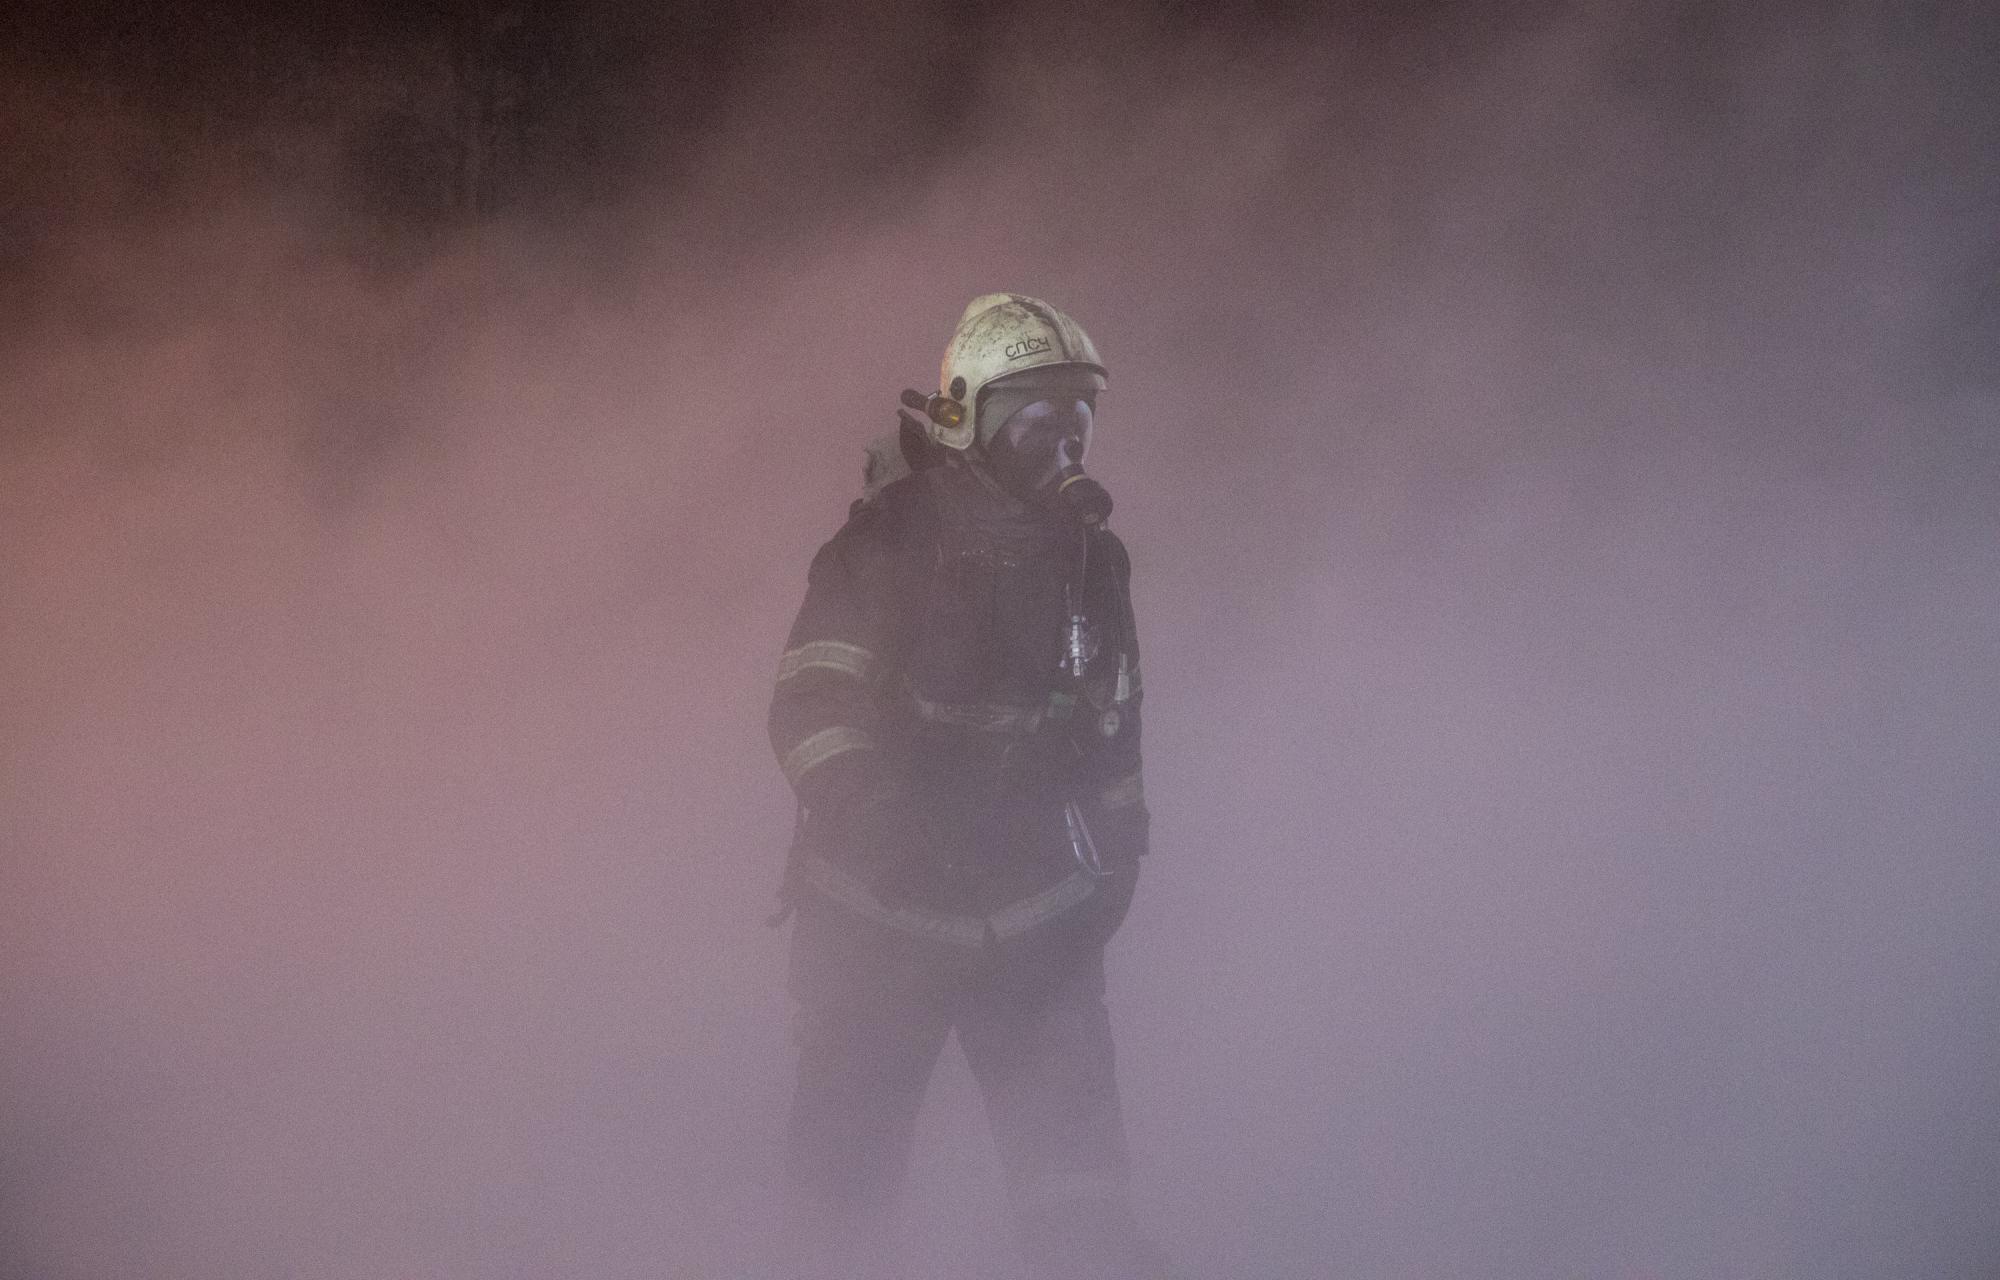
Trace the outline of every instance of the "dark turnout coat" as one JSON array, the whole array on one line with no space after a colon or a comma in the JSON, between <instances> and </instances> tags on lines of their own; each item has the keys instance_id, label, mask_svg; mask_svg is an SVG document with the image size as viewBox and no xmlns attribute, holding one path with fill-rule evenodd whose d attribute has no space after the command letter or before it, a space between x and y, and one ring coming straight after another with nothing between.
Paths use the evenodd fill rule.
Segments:
<instances>
[{"instance_id":1,"label":"dark turnout coat","mask_svg":"<svg viewBox=\"0 0 2000 1280\"><path fill-rule=\"evenodd\" d=\"M1109 936L1128 901L1147 833L1140 755L1142 685L1126 550L1115 534L1007 501L968 467L953 462L901 479L858 507L812 562L808 589L781 660L768 722L772 745L802 809L786 890L948 947L974 950L1061 935Z\"/></svg>"}]
</instances>

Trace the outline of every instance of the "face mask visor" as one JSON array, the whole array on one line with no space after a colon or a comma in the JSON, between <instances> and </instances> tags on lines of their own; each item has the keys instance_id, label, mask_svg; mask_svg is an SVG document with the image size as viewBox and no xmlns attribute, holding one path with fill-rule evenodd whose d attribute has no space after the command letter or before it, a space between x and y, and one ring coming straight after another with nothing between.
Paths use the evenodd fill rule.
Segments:
<instances>
[{"instance_id":1,"label":"face mask visor","mask_svg":"<svg viewBox=\"0 0 2000 1280\"><path fill-rule=\"evenodd\" d=\"M981 453L990 473L1006 490L1023 499L1042 500L1052 495L1069 478L1081 474L1093 433L1096 399L1103 386L1102 376L1090 367L1064 366L997 381L983 390L980 403Z\"/></svg>"},{"instance_id":2,"label":"face mask visor","mask_svg":"<svg viewBox=\"0 0 2000 1280\"><path fill-rule=\"evenodd\" d=\"M1021 498L1038 498L1050 494L1067 474L1081 471L1094 426L1094 408L1089 398L1053 397L1031 401L1010 413L985 445L985 459L995 479L1010 492Z\"/></svg>"}]
</instances>

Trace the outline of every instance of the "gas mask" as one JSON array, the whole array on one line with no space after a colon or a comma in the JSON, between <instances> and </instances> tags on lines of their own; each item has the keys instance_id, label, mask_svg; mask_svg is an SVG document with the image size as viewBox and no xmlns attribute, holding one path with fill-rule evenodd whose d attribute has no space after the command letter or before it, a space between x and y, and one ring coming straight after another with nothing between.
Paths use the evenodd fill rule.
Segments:
<instances>
[{"instance_id":1,"label":"gas mask","mask_svg":"<svg viewBox=\"0 0 2000 1280\"><path fill-rule=\"evenodd\" d=\"M1066 511L1088 524L1102 523L1112 509L1109 494L1082 470L1094 423L1095 398L1101 383L1093 373L1053 372L1049 375L1010 379L993 384L981 399L981 421L999 424L982 434L979 454L984 467L1002 489L1024 502Z\"/></svg>"}]
</instances>

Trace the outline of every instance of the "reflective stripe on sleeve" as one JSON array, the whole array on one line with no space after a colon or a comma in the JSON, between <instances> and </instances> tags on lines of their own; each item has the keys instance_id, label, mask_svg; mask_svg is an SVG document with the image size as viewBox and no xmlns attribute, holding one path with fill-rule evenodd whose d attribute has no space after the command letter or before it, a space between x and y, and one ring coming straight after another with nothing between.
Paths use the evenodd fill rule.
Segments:
<instances>
[{"instance_id":1,"label":"reflective stripe on sleeve","mask_svg":"<svg viewBox=\"0 0 2000 1280\"><path fill-rule=\"evenodd\" d=\"M789 782L796 788L802 778L813 769L837 756L850 751L875 748L874 739L866 731L849 726L835 725L812 734L795 746L783 759L781 768Z\"/></svg>"},{"instance_id":2,"label":"reflective stripe on sleeve","mask_svg":"<svg viewBox=\"0 0 2000 1280\"><path fill-rule=\"evenodd\" d=\"M817 640L799 646L786 652L781 658L776 682L781 684L811 669L825 669L848 675L858 680L865 680L875 659L873 652L861 646L838 640Z\"/></svg>"}]
</instances>

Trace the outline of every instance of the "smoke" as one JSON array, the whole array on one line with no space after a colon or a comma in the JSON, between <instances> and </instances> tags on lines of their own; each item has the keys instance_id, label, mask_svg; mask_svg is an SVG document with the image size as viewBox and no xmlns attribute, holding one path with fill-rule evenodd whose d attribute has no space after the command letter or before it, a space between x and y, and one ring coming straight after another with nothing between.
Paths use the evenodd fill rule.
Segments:
<instances>
[{"instance_id":1,"label":"smoke","mask_svg":"<svg viewBox=\"0 0 2000 1280\"><path fill-rule=\"evenodd\" d=\"M613 203L538 207L384 248L338 198L341 149L319 121L246 159L221 144L161 173L133 119L42 82L11 87L16 196L0 447L0 1028L0 1276L69 1278L752 1275L766 1269L788 1076L782 935L761 928L792 815L761 726L770 675L813 548L836 527L901 387L923 385L963 301L997 287L1045 295L1083 320L1113 368L1091 465L1117 495L1144 636L1155 855L1111 967L1141 1215L1192 1276L1977 1277L1996 1265L2000 776L2000 464L1993 379L1994 25L1971 6L1759 10L1611 5L1395 20L1088 18L1020 5L956 29L915 5L759 34L689 131L629 143L640 177ZM919 1274L1001 1275L1007 1225L974 1091L948 1061L926 1115L910 1216Z\"/></svg>"}]
</instances>

